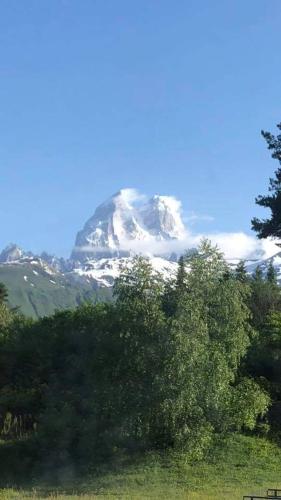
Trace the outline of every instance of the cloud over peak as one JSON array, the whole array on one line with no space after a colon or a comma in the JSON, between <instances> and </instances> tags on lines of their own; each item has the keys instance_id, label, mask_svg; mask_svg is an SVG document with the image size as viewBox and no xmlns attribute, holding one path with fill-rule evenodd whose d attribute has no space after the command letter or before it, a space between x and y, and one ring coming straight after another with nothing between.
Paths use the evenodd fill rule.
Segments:
<instances>
[{"instance_id":1,"label":"cloud over peak","mask_svg":"<svg viewBox=\"0 0 281 500\"><path fill-rule=\"evenodd\" d=\"M259 240L253 236L242 232L218 232L214 231L202 232L196 232L195 224L200 221L214 222L213 216L206 214L199 214L193 211L183 213L182 204L180 200L174 196L160 195L155 195L151 198L133 188L122 189L101 206L106 208L102 213L102 219L99 206L91 220L91 224L86 223L84 229L78 233L74 254L81 253L83 260L83 253L96 256L105 252L125 252L142 253L148 255L169 255L173 253L180 254L191 248L196 247L203 238L207 238L222 251L227 259L237 260L242 259L248 260L265 259L279 252L279 249L271 239ZM116 202L110 203L111 198Z\"/></svg>"}]
</instances>

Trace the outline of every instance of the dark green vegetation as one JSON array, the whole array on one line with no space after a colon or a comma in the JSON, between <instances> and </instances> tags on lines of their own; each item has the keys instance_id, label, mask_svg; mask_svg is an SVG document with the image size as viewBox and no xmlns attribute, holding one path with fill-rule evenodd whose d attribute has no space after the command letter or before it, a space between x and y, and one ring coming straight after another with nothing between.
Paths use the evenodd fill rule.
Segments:
<instances>
[{"instance_id":1,"label":"dark green vegetation","mask_svg":"<svg viewBox=\"0 0 281 500\"><path fill-rule=\"evenodd\" d=\"M279 239L281 235L281 134L275 136L269 132L262 131L262 135L267 143L268 148L272 153L272 158L277 160L279 162L279 166L275 172L275 178L270 178L269 189L269 193L264 196L260 196L256 199L256 203L261 206L269 209L271 213L269 218L261 220L257 218L252 219L252 228L256 231L259 238L265 238L269 236L272 236ZM280 132L281 130L281 123L277 125Z\"/></svg>"},{"instance_id":2,"label":"dark green vegetation","mask_svg":"<svg viewBox=\"0 0 281 500\"><path fill-rule=\"evenodd\" d=\"M217 447L231 433L260 434L279 442L279 424L271 409L279 403L280 381L278 369L281 307L280 292L270 269L264 278L259 271L253 278L247 277L242 262L235 274L231 272L220 253L204 241L197 252L182 259L177 278L167 283L151 269L149 262L142 258L136 258L133 267L124 271L116 283L113 302L82 305L74 310L62 311L38 320L27 319L16 312L10 312L4 302L5 292L0 308L0 403L2 444L0 452L2 484L11 484L15 478L19 481L48 475L53 480L59 480L69 470L73 474L87 474L90 469L99 470L102 463L113 464L123 456L133 461L140 456L175 456L179 453L188 470L193 470L190 464L198 463L210 456L215 442ZM276 361L272 369L267 369L272 360Z\"/></svg>"},{"instance_id":3,"label":"dark green vegetation","mask_svg":"<svg viewBox=\"0 0 281 500\"><path fill-rule=\"evenodd\" d=\"M8 298L9 304L13 307L19 307L21 312L27 316L36 318L52 314L57 310L73 308L88 300L94 301L107 300L111 295L109 290L105 289L93 290L92 285L73 279L67 278L59 274L52 276L39 266L34 266L30 264L20 265L16 264L0 265L0 282L4 282L8 290Z\"/></svg>"}]
</instances>

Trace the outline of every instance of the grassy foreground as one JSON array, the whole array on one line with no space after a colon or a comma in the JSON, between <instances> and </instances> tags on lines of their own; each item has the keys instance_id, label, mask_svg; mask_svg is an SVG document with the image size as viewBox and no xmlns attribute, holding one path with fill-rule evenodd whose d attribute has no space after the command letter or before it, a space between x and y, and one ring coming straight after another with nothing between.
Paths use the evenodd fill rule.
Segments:
<instances>
[{"instance_id":1,"label":"grassy foreground","mask_svg":"<svg viewBox=\"0 0 281 500\"><path fill-rule=\"evenodd\" d=\"M0 490L0 499L18 499L31 498L35 499L54 498L63 500L80 498L84 500L97 498L110 499L144 499L153 498L170 499L211 500L226 499L241 500L243 495L252 493L263 494L268 487L281 487L281 449L263 438L234 435L217 443L204 461L192 465L188 462L185 454L172 452L163 454L149 453L144 456L121 460L109 469L104 467L97 470L85 480L75 480L70 470L62 472L61 482L62 486L55 486L50 480L34 484L29 488L4 488Z\"/></svg>"}]
</instances>

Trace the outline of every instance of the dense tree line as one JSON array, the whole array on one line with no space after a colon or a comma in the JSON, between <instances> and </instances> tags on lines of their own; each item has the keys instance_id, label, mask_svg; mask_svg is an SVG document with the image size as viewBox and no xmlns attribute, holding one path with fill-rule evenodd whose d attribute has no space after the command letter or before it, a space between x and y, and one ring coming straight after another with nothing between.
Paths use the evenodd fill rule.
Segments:
<instances>
[{"instance_id":1,"label":"dense tree line","mask_svg":"<svg viewBox=\"0 0 281 500\"><path fill-rule=\"evenodd\" d=\"M5 292L0 299L0 419L2 439L13 439L27 442L54 463L63 463L68 460L78 463L111 454L117 449L162 449L168 447L185 448L193 457L201 457L215 434L235 431L254 430L257 424L265 421L270 402L280 399L281 313L280 292L273 269L269 268L265 278L259 269L253 278L248 277L242 262L235 272L231 271L220 253L205 240L197 251L180 259L178 275L168 282L153 270L146 258L136 257L132 266L124 270L114 287L114 302L101 304L85 304L75 310L66 310L36 321L22 317L17 311L11 313L5 304Z\"/></svg>"}]
</instances>

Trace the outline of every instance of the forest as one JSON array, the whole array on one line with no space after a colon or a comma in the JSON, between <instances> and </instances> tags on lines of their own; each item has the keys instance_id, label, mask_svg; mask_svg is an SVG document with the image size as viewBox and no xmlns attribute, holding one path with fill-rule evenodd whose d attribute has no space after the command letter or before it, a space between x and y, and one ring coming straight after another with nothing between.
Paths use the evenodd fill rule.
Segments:
<instances>
[{"instance_id":1,"label":"forest","mask_svg":"<svg viewBox=\"0 0 281 500\"><path fill-rule=\"evenodd\" d=\"M19 447L30 467L51 466L56 468L70 463L79 468L94 462L107 459L118 450L134 451L139 450L184 449L193 461L202 458L211 445L214 436L235 432L264 434L278 442L280 433L280 415L281 297L273 266L269 266L265 277L258 267L253 276L248 276L242 261L234 271L230 269L220 252L205 239L196 251L181 257L177 276L167 282L151 268L150 263L143 257L136 257L131 267L124 270L114 287L114 299L111 303L85 304L74 310L66 310L38 320L27 319L17 311L10 311L5 303L5 287L1 287L0 387L1 439Z\"/></svg>"}]
</instances>

